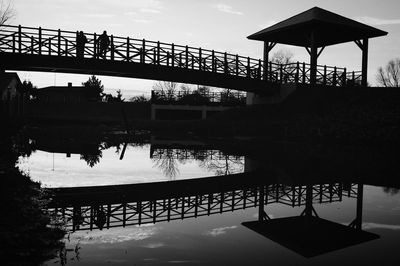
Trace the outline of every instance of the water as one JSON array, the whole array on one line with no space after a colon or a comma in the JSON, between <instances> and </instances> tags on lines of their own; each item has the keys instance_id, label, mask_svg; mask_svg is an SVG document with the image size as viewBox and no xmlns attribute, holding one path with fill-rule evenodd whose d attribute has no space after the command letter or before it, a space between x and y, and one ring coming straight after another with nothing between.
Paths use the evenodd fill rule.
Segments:
<instances>
[{"instance_id":1,"label":"water","mask_svg":"<svg viewBox=\"0 0 400 266\"><path fill-rule=\"evenodd\" d=\"M63 138L46 137L45 143L37 135L25 137L17 163L18 168L50 190L52 201L43 206L47 212L62 220L67 233L61 241L62 245L54 248L54 258L43 259L45 265L241 265L397 265L399 258L397 244L400 239L400 201L399 182L389 174L390 159L381 152L369 153L353 147L340 149L336 147L329 149L296 144L272 145L264 152L240 152L234 154L206 140L166 139L152 136L143 141L114 141L103 136L93 141L82 141L84 149L72 148L64 143L78 143L73 137Z\"/></svg>"}]
</instances>

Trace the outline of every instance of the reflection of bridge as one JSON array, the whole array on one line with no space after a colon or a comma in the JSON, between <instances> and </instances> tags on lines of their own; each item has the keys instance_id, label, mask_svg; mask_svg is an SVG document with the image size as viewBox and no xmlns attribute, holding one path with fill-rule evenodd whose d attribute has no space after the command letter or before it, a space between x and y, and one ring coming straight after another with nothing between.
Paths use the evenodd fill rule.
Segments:
<instances>
[{"instance_id":1,"label":"reflection of bridge","mask_svg":"<svg viewBox=\"0 0 400 266\"><path fill-rule=\"evenodd\" d=\"M71 230L89 230L142 224L184 219L215 214L256 207L263 203L265 205L277 203L293 206L306 206L306 199L310 194L309 185L295 184L264 184L258 179L247 173L214 178L207 178L169 182L101 187L55 189L55 199L52 203L49 210L65 218L68 226ZM354 186L349 185L345 187L340 183L333 183L329 184L318 184L312 185L312 203L325 203L341 201L343 196L352 197L357 197L357 191Z\"/></svg>"},{"instance_id":2,"label":"reflection of bridge","mask_svg":"<svg viewBox=\"0 0 400 266\"><path fill-rule=\"evenodd\" d=\"M272 84L287 83L310 83L310 65L305 63L298 63L283 65L270 62L264 64L263 60L193 47L129 38L110 36L110 45L104 58L100 56L97 50L97 35L86 33L87 41L82 58L77 56L76 32L16 26L2 26L0 33L0 68L4 69L42 71L54 71L70 73L85 73L173 81L206 85L248 91L255 91L273 89ZM349 83L358 83L361 79L360 72L349 72L344 68L321 66L317 66L317 83L335 86L343 86Z\"/></svg>"},{"instance_id":3,"label":"reflection of bridge","mask_svg":"<svg viewBox=\"0 0 400 266\"><path fill-rule=\"evenodd\" d=\"M185 149L163 148L155 148L152 144L150 152L150 158L159 159L168 159L187 160L191 159L200 160L206 160L204 159L213 160L237 160L244 161L244 156L235 155L231 155L226 153L219 150L201 149Z\"/></svg>"}]
</instances>

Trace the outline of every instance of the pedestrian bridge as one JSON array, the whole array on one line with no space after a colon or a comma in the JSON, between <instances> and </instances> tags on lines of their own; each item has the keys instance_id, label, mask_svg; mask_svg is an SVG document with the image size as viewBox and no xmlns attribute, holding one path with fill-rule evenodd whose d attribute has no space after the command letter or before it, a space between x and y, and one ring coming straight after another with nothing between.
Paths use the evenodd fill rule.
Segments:
<instances>
[{"instance_id":1,"label":"pedestrian bridge","mask_svg":"<svg viewBox=\"0 0 400 266\"><path fill-rule=\"evenodd\" d=\"M83 33L87 39L82 56L77 47L77 32L18 26L3 25L0 29L0 70L39 71L102 75L161 80L204 85L261 93L268 93L273 91L282 83L310 83L310 65L306 63L277 64L235 54L167 43L110 35L110 44L107 48L105 56L101 56L98 50L98 35L90 33ZM343 68L318 65L317 70L317 83L332 86L344 86L348 84L360 84L362 77L360 72L350 72Z\"/></svg>"}]
</instances>

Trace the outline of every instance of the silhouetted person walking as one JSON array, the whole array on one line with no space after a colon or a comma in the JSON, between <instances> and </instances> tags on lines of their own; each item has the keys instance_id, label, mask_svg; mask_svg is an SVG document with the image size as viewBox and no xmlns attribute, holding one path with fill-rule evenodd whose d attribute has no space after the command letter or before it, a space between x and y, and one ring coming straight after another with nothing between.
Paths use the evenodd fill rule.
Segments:
<instances>
[{"instance_id":1,"label":"silhouetted person walking","mask_svg":"<svg viewBox=\"0 0 400 266\"><path fill-rule=\"evenodd\" d=\"M103 57L105 60L106 56L107 50L110 44L110 40L108 36L106 31L104 31L102 35L99 36L98 41L98 51L99 55Z\"/></svg>"},{"instance_id":2,"label":"silhouetted person walking","mask_svg":"<svg viewBox=\"0 0 400 266\"><path fill-rule=\"evenodd\" d=\"M77 57L79 58L83 58L84 56L84 51L86 42L87 44L87 39L83 32L84 31L80 31L77 35L76 42L76 47Z\"/></svg>"}]
</instances>

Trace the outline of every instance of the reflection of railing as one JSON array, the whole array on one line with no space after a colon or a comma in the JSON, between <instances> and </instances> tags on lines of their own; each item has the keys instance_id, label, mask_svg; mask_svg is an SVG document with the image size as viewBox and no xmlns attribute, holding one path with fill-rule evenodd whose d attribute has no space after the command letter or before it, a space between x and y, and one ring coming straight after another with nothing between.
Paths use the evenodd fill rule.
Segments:
<instances>
[{"instance_id":1,"label":"reflection of railing","mask_svg":"<svg viewBox=\"0 0 400 266\"><path fill-rule=\"evenodd\" d=\"M74 230L87 230L136 225L191 218L227 212L254 207L257 207L260 202L260 195L264 195L264 200L261 201L266 204L279 203L292 206L304 206L306 203L306 185L296 185L290 186L275 184L273 185L267 185L243 188L243 189L187 196L150 200L130 202L124 202L116 204L84 205L86 204L71 206L70 205L49 209L50 212L61 216L66 220L68 229ZM346 193L343 189L343 185L339 183L329 184L313 185L312 190L313 203L324 203L341 201L343 196L356 197L357 193L353 186ZM259 193L262 189L264 193Z\"/></svg>"},{"instance_id":2,"label":"reflection of railing","mask_svg":"<svg viewBox=\"0 0 400 266\"><path fill-rule=\"evenodd\" d=\"M118 61L138 63L208 72L259 80L264 79L271 82L286 83L290 82L299 83L310 83L310 64L298 63L282 65L269 62L265 64L262 60L212 50L159 42L138 39L118 37L110 35L110 44L107 48L104 57L98 52L98 34L85 33L87 40L81 57L85 58L106 59L112 61ZM77 32L28 27L3 25L0 29L0 53L10 53L66 57L79 57L77 51ZM317 66L317 83L336 86L343 86L347 84L358 84L362 78L360 72L348 72L343 68Z\"/></svg>"},{"instance_id":3,"label":"reflection of railing","mask_svg":"<svg viewBox=\"0 0 400 266\"><path fill-rule=\"evenodd\" d=\"M162 148L157 148L155 149L151 149L150 158L157 159L163 159L167 158L172 159L185 160L189 159L202 160L208 159L209 160L238 160L243 161L245 156L231 155L227 154L219 150L215 150L203 149L205 150L197 149L184 149Z\"/></svg>"},{"instance_id":4,"label":"reflection of railing","mask_svg":"<svg viewBox=\"0 0 400 266\"><path fill-rule=\"evenodd\" d=\"M158 90L153 90L151 95L151 99L152 103L157 104L165 104L188 105L220 105L229 106L236 105L234 106L242 105L246 105L246 94L241 92L200 92L196 91L186 92L185 91L169 92Z\"/></svg>"}]
</instances>

